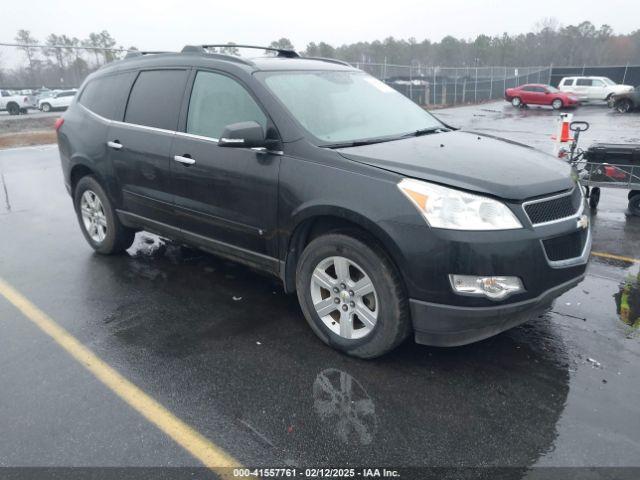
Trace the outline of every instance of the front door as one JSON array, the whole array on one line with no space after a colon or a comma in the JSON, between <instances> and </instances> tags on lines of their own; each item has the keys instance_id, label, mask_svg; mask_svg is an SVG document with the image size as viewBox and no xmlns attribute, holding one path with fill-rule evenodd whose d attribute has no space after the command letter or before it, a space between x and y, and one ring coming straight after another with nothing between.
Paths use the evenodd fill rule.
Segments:
<instances>
[{"instance_id":1,"label":"front door","mask_svg":"<svg viewBox=\"0 0 640 480\"><path fill-rule=\"evenodd\" d=\"M171 151L186 85L188 70L149 70L140 72L131 89L123 121L112 122L108 130L107 142L115 174L122 191L122 208L128 213L136 215L142 223L157 222L177 227L177 222L173 207L173 196L171 180Z\"/></svg>"},{"instance_id":2,"label":"front door","mask_svg":"<svg viewBox=\"0 0 640 480\"><path fill-rule=\"evenodd\" d=\"M177 134L173 146L172 170L176 194L175 203L183 234L192 240L209 243L213 249L229 254L269 263L277 256L276 234L277 220L277 193L280 158L278 154L257 151L252 149L219 147L217 141L226 125L246 121L256 121L267 131L275 130L261 108L245 87L237 80L224 74L211 71L198 71L194 78L188 108L184 132Z\"/></svg>"}]
</instances>

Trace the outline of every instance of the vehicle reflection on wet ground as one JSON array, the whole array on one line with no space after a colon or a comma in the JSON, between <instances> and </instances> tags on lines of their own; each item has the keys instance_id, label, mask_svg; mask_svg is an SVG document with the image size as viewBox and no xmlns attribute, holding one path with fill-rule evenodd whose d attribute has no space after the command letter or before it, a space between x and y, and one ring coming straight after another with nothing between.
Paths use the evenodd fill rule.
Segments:
<instances>
[{"instance_id":1,"label":"vehicle reflection on wet ground","mask_svg":"<svg viewBox=\"0 0 640 480\"><path fill-rule=\"evenodd\" d=\"M318 341L305 323L294 296L285 295L278 281L235 264L142 232L126 256L104 257L92 253L80 233L62 182L55 148L0 151L0 169L10 204L0 201L0 275L107 362L199 432L248 465L347 466L514 466L515 478L525 475L529 466L639 466L640 407L636 401L640 379L640 345L636 326L640 301L637 285L639 263L593 256L585 281L559 298L551 309L532 322L470 346L446 349L424 347L408 342L392 353L374 361L361 361L339 354ZM191 465L196 463L143 421L134 430L118 430L113 426L134 424L125 405L99 397L100 388L68 365L69 361L38 332L29 330L20 314L0 298L0 381L12 393L0 396L0 431L10 431L20 442L0 442L0 465L35 465L45 463L96 465ZM605 191L594 219L594 251L640 259L640 219L626 215L626 193ZM552 113L540 125L553 129ZM499 120L512 126L509 110ZM101 415L84 406L97 404Z\"/></svg>"}]
</instances>

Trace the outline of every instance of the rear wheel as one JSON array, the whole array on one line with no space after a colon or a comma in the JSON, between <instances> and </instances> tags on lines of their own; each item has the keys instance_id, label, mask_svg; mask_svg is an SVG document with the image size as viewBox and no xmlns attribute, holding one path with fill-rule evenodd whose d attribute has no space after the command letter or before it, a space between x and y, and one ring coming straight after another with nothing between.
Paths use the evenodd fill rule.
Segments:
<instances>
[{"instance_id":1,"label":"rear wheel","mask_svg":"<svg viewBox=\"0 0 640 480\"><path fill-rule=\"evenodd\" d=\"M632 196L629 200L628 206L629 210L632 214L636 216L640 216L640 193L636 193L636 194Z\"/></svg>"},{"instance_id":2,"label":"rear wheel","mask_svg":"<svg viewBox=\"0 0 640 480\"><path fill-rule=\"evenodd\" d=\"M622 113L627 113L631 110L633 105L629 99L623 99L619 101L615 104L615 108L617 112Z\"/></svg>"},{"instance_id":3,"label":"rear wheel","mask_svg":"<svg viewBox=\"0 0 640 480\"><path fill-rule=\"evenodd\" d=\"M9 103L6 107L9 114L10 115L17 115L20 113L20 109L18 105L14 103Z\"/></svg>"},{"instance_id":4,"label":"rear wheel","mask_svg":"<svg viewBox=\"0 0 640 480\"><path fill-rule=\"evenodd\" d=\"M551 105L554 110L558 110L562 108L563 107L563 103L561 99L554 99L551 104Z\"/></svg>"},{"instance_id":5,"label":"rear wheel","mask_svg":"<svg viewBox=\"0 0 640 480\"><path fill-rule=\"evenodd\" d=\"M296 274L297 295L307 322L319 338L329 345L350 355L362 358L375 358L397 347L410 333L410 317L407 297L400 277L395 267L383 252L355 234L331 233L314 239L304 250L298 263Z\"/></svg>"},{"instance_id":6,"label":"rear wheel","mask_svg":"<svg viewBox=\"0 0 640 480\"><path fill-rule=\"evenodd\" d=\"M120 222L105 191L94 176L84 176L77 184L74 195L74 204L81 229L87 241L96 252L104 254L111 254L123 251L130 247L135 237L135 231L123 226Z\"/></svg>"},{"instance_id":7,"label":"rear wheel","mask_svg":"<svg viewBox=\"0 0 640 480\"><path fill-rule=\"evenodd\" d=\"M513 97L511 101L512 106L518 108L522 106L522 102L520 98L518 97Z\"/></svg>"}]
</instances>

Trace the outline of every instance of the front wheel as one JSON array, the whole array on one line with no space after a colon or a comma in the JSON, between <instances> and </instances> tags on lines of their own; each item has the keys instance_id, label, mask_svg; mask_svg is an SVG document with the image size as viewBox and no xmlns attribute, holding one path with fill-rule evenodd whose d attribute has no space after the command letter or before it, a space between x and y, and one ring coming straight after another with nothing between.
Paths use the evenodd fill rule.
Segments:
<instances>
[{"instance_id":1,"label":"front wheel","mask_svg":"<svg viewBox=\"0 0 640 480\"><path fill-rule=\"evenodd\" d=\"M563 107L563 103L561 99L554 99L551 105L554 110L558 110L562 108Z\"/></svg>"},{"instance_id":2,"label":"front wheel","mask_svg":"<svg viewBox=\"0 0 640 480\"><path fill-rule=\"evenodd\" d=\"M123 226L120 222L105 191L94 176L84 176L77 184L74 195L74 204L81 229L86 240L96 252L103 254L112 254L122 252L132 245L135 235L135 231Z\"/></svg>"},{"instance_id":3,"label":"front wheel","mask_svg":"<svg viewBox=\"0 0 640 480\"><path fill-rule=\"evenodd\" d=\"M45 103L41 105L41 110L44 112L50 112L51 110L51 105L47 103Z\"/></svg>"},{"instance_id":4,"label":"front wheel","mask_svg":"<svg viewBox=\"0 0 640 480\"><path fill-rule=\"evenodd\" d=\"M299 260L296 272L297 295L306 320L319 338L327 344L352 356L363 358L375 358L388 352L397 346L409 335L411 328L408 301L401 279L395 267L383 252L357 235L348 235L344 233L332 233L314 239L304 250Z\"/></svg>"},{"instance_id":5,"label":"front wheel","mask_svg":"<svg viewBox=\"0 0 640 480\"><path fill-rule=\"evenodd\" d=\"M518 97L514 97L511 101L512 106L516 108L520 108L522 106L522 102L520 98Z\"/></svg>"}]
</instances>

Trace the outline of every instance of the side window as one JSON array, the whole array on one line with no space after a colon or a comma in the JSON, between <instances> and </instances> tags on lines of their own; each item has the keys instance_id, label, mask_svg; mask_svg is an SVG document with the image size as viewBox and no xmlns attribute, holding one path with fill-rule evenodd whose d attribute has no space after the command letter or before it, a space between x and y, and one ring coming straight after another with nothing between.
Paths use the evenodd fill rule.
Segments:
<instances>
[{"instance_id":1,"label":"side window","mask_svg":"<svg viewBox=\"0 0 640 480\"><path fill-rule=\"evenodd\" d=\"M562 84L564 86L572 86L574 82L574 79L570 78L568 78L564 80Z\"/></svg>"},{"instance_id":2,"label":"side window","mask_svg":"<svg viewBox=\"0 0 640 480\"><path fill-rule=\"evenodd\" d=\"M521 88L523 89L521 90L529 92L535 91L533 89L534 87L529 86L525 86Z\"/></svg>"},{"instance_id":3,"label":"side window","mask_svg":"<svg viewBox=\"0 0 640 480\"><path fill-rule=\"evenodd\" d=\"M592 86L592 80L590 79L582 78L578 78L576 84L578 86Z\"/></svg>"},{"instance_id":4,"label":"side window","mask_svg":"<svg viewBox=\"0 0 640 480\"><path fill-rule=\"evenodd\" d=\"M267 118L255 101L243 86L236 81L225 75L203 71L199 71L195 79L189 103L186 132L198 135L214 138L219 138L225 126L234 123L246 121L256 121L266 130Z\"/></svg>"},{"instance_id":5,"label":"side window","mask_svg":"<svg viewBox=\"0 0 640 480\"><path fill-rule=\"evenodd\" d=\"M140 72L131 90L124 118L124 122L170 130L176 130L187 76L187 70L153 70Z\"/></svg>"},{"instance_id":6,"label":"side window","mask_svg":"<svg viewBox=\"0 0 640 480\"><path fill-rule=\"evenodd\" d=\"M604 82L603 81L598 79L594 79L593 81L592 79L592 85L598 87L602 87L604 86Z\"/></svg>"},{"instance_id":7,"label":"side window","mask_svg":"<svg viewBox=\"0 0 640 480\"><path fill-rule=\"evenodd\" d=\"M110 87L113 82L113 76L101 77L93 79L86 85L81 94L78 101L81 104L93 112L99 115L107 118L111 118L113 103L110 97Z\"/></svg>"},{"instance_id":8,"label":"side window","mask_svg":"<svg viewBox=\"0 0 640 480\"><path fill-rule=\"evenodd\" d=\"M9 93L7 91L3 90L1 91L0 92L0 96L4 97L8 97L9 95Z\"/></svg>"}]
</instances>

